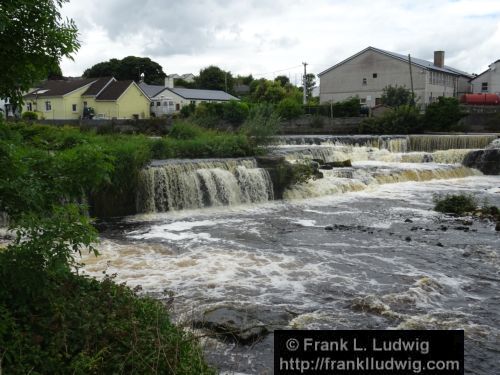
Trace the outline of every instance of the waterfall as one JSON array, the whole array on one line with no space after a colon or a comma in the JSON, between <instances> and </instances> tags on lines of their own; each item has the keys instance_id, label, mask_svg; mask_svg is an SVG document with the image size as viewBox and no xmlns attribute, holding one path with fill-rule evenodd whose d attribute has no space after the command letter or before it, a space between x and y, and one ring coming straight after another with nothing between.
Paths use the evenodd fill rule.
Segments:
<instances>
[{"instance_id":1,"label":"waterfall","mask_svg":"<svg viewBox=\"0 0 500 375\"><path fill-rule=\"evenodd\" d=\"M183 160L155 161L148 167L142 170L139 177L139 185L137 197L137 212L163 212L171 210L190 209L212 206L237 205L235 204L261 202L273 199L273 188L269 173L265 170L257 167L255 159L209 159L205 160Z\"/></svg>"},{"instance_id":2,"label":"waterfall","mask_svg":"<svg viewBox=\"0 0 500 375\"><path fill-rule=\"evenodd\" d=\"M400 166L394 167L378 165L371 166L370 164L363 165L361 164L353 168L341 168L323 171L324 177L325 178L296 185L286 190L284 194L284 199L304 199L364 190L372 186L393 183L397 183L413 181L427 181L435 179L443 179L462 178L470 176L481 175L477 170L457 165L441 165L436 167L435 165L427 166L423 163L418 169L413 166L404 167Z\"/></svg>"},{"instance_id":3,"label":"waterfall","mask_svg":"<svg viewBox=\"0 0 500 375\"><path fill-rule=\"evenodd\" d=\"M410 151L417 151L432 152L437 150L460 149L481 149L486 147L491 142L497 138L497 135L409 135L410 145Z\"/></svg>"}]
</instances>

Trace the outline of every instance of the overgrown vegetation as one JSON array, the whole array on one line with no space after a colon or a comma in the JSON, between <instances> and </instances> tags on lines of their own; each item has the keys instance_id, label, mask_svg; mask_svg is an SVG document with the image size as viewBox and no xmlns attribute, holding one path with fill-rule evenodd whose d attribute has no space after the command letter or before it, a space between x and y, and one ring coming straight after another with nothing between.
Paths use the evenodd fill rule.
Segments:
<instances>
[{"instance_id":1,"label":"overgrown vegetation","mask_svg":"<svg viewBox=\"0 0 500 375\"><path fill-rule=\"evenodd\" d=\"M430 104L427 108L422 120L423 122L423 128L428 131L463 131L464 129L459 124L459 120L466 116L460 108L458 99L452 98L439 97L437 102Z\"/></svg>"},{"instance_id":2,"label":"overgrown vegetation","mask_svg":"<svg viewBox=\"0 0 500 375\"><path fill-rule=\"evenodd\" d=\"M144 137L130 137L113 142L113 137L83 133L76 129L0 124L0 211L8 214L10 228L16 236L13 242L0 253L0 372L8 374L100 374L107 373L154 374L158 373L181 374L212 373L203 360L200 348L193 337L172 325L163 304L148 298L138 297L134 291L107 278L102 282L76 274L78 254L85 251L96 253L94 246L97 234L86 212L86 207L78 203L88 190L98 191L110 185L127 184L127 170L133 169L150 157L147 147L150 141Z\"/></svg>"},{"instance_id":3,"label":"overgrown vegetation","mask_svg":"<svg viewBox=\"0 0 500 375\"><path fill-rule=\"evenodd\" d=\"M402 105L391 110L385 112L379 117L372 117L365 120L359 125L359 133L384 134L400 134L417 133L421 132L421 116L419 112L415 107L408 105Z\"/></svg>"},{"instance_id":4,"label":"overgrown vegetation","mask_svg":"<svg viewBox=\"0 0 500 375\"><path fill-rule=\"evenodd\" d=\"M473 212L478 208L478 203L476 199L473 195L465 194L447 194L444 196L435 196L434 199L435 206L434 209L439 212L451 214L462 215Z\"/></svg>"},{"instance_id":5,"label":"overgrown vegetation","mask_svg":"<svg viewBox=\"0 0 500 375\"><path fill-rule=\"evenodd\" d=\"M379 117L374 117L366 119L359 125L359 133L388 134L397 134L420 133L426 131L440 131L444 132L455 131L462 131L463 127L459 124L459 120L466 116L461 110L457 99L440 97L437 102L430 104L423 115L417 107L407 104L401 104L385 112ZM403 98L401 94L401 97L393 97L392 100L408 101L407 94Z\"/></svg>"},{"instance_id":6,"label":"overgrown vegetation","mask_svg":"<svg viewBox=\"0 0 500 375\"><path fill-rule=\"evenodd\" d=\"M304 107L304 112L307 114L316 115L320 115L328 117L356 117L360 115L361 105L358 97L354 97L342 101L330 104L324 104L316 106L310 105Z\"/></svg>"}]
</instances>

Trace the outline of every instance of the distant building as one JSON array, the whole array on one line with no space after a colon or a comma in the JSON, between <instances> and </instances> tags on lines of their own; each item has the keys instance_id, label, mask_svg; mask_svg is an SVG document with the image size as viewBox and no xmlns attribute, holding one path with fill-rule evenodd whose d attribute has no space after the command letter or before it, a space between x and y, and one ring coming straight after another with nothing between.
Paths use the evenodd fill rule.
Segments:
<instances>
[{"instance_id":1,"label":"distant building","mask_svg":"<svg viewBox=\"0 0 500 375\"><path fill-rule=\"evenodd\" d=\"M223 91L217 90L192 89L184 88L174 88L174 77L168 76L165 80L165 86L157 85L149 85L141 82L139 86L148 96L151 101L151 113L157 116L174 113L180 111L183 107L192 103L196 105L206 102L225 102L239 99Z\"/></svg>"},{"instance_id":2,"label":"distant building","mask_svg":"<svg viewBox=\"0 0 500 375\"><path fill-rule=\"evenodd\" d=\"M473 93L490 93L500 95L500 59L489 65L487 70L478 75L471 80L472 90Z\"/></svg>"},{"instance_id":3,"label":"distant building","mask_svg":"<svg viewBox=\"0 0 500 375\"><path fill-rule=\"evenodd\" d=\"M105 77L101 78L86 78L67 80L47 80L37 88L24 96L23 111L33 111L38 112L40 118L59 120L81 119L87 108L92 108L94 112L94 118L113 119L149 118L150 100L134 81L119 81L112 77Z\"/></svg>"},{"instance_id":4,"label":"distant building","mask_svg":"<svg viewBox=\"0 0 500 375\"><path fill-rule=\"evenodd\" d=\"M190 83L194 82L195 76L194 74L190 73L183 74L181 75L175 73L170 75L167 77L174 79L181 79L189 83Z\"/></svg>"},{"instance_id":5,"label":"distant building","mask_svg":"<svg viewBox=\"0 0 500 375\"><path fill-rule=\"evenodd\" d=\"M434 62L411 57L411 76L408 56L386 51L373 47L369 47L318 74L320 81L320 103L342 101L355 96L359 97L361 104L371 107L381 104L381 98L383 90L387 85L398 86L404 86L410 90L412 77L413 86L417 103L425 105L436 101L438 97L457 97L462 94L470 92L470 85L469 81L473 76L457 69L444 65L444 51L434 51Z\"/></svg>"}]
</instances>

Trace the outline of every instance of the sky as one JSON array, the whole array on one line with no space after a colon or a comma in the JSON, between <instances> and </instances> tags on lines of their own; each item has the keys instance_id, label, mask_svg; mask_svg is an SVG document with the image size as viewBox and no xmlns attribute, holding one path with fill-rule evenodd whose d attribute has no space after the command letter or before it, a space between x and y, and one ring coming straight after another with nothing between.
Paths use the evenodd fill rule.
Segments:
<instances>
[{"instance_id":1,"label":"sky","mask_svg":"<svg viewBox=\"0 0 500 375\"><path fill-rule=\"evenodd\" d=\"M150 58L160 64L166 74L198 73L204 67L215 65L236 75L253 74L254 78L273 78L278 75L288 75L293 83L299 83L303 69L302 62L308 62L307 72L317 74L369 46L433 61L434 50L445 50L445 64L470 73L481 73L493 62L500 59L500 0L341 0L250 0L246 1L202 0L163 1L158 0L72 0L62 8L62 16L74 19L79 29L80 50L73 56L74 61L65 58L61 64L63 75L80 76L84 70L99 62L132 55Z\"/></svg>"}]
</instances>

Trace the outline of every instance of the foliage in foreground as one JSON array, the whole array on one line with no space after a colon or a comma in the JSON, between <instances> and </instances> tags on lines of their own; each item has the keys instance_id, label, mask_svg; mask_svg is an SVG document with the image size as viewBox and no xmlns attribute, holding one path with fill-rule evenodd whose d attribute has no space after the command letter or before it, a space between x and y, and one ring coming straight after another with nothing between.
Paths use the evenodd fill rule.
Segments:
<instances>
[{"instance_id":1,"label":"foliage in foreground","mask_svg":"<svg viewBox=\"0 0 500 375\"><path fill-rule=\"evenodd\" d=\"M447 194L444 196L435 196L434 199L435 206L434 209L439 212L460 215L473 212L477 209L478 203L476 199L473 195L465 194Z\"/></svg>"},{"instance_id":2,"label":"foliage in foreground","mask_svg":"<svg viewBox=\"0 0 500 375\"><path fill-rule=\"evenodd\" d=\"M89 186L96 188L111 178L118 167L113 164L115 156L107 155L98 144L89 144L87 138L71 129L63 130L33 127L13 129L0 125L0 212L8 213L10 229L17 235L11 245L0 251L0 373L12 374L110 374L114 373L141 374L202 374L211 372L204 362L199 346L193 338L172 325L165 309L159 302L138 296L124 285L117 285L109 278L101 282L75 274L74 270L78 268L76 256L83 251L97 252L93 246L98 236L86 213L86 207L75 203Z\"/></svg>"},{"instance_id":3,"label":"foliage in foreground","mask_svg":"<svg viewBox=\"0 0 500 375\"><path fill-rule=\"evenodd\" d=\"M409 105L402 105L390 110L388 110L379 117L372 117L365 120L359 125L359 133L384 134L402 134L417 133L421 132L421 117L418 110L414 107Z\"/></svg>"}]
</instances>

